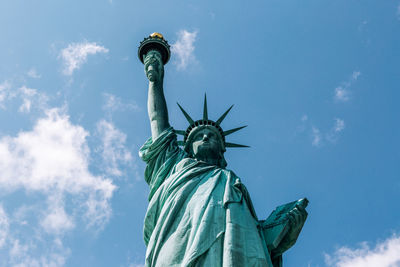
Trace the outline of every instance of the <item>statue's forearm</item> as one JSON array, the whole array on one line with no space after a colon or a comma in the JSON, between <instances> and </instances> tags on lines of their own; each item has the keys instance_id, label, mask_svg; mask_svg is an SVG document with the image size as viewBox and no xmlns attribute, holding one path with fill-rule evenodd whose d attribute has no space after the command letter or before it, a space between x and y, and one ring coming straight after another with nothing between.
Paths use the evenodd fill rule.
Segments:
<instances>
[{"instance_id":1,"label":"statue's forearm","mask_svg":"<svg viewBox=\"0 0 400 267\"><path fill-rule=\"evenodd\" d=\"M152 135L153 141L166 129L170 126L168 119L168 112L163 90L162 84L157 84L153 82L149 82L148 101L148 113L150 121Z\"/></svg>"}]
</instances>

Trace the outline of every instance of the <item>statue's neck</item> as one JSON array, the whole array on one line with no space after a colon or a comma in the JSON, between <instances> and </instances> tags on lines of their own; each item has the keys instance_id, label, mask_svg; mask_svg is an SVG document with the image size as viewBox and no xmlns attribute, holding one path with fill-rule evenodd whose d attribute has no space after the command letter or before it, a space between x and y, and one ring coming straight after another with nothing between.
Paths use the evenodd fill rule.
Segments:
<instances>
[{"instance_id":1,"label":"statue's neck","mask_svg":"<svg viewBox=\"0 0 400 267\"><path fill-rule=\"evenodd\" d=\"M214 165L219 166L219 159L217 158L205 156L197 155L195 158L196 160L204 162L210 165Z\"/></svg>"}]
</instances>

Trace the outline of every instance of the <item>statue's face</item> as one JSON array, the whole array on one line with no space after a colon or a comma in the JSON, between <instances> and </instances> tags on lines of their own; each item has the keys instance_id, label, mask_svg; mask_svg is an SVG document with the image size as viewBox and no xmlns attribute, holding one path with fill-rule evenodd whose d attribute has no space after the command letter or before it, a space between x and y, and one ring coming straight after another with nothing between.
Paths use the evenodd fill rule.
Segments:
<instances>
[{"instance_id":1,"label":"statue's face","mask_svg":"<svg viewBox=\"0 0 400 267\"><path fill-rule=\"evenodd\" d=\"M214 131L208 128L204 128L197 131L194 135L192 141L192 148L194 157L199 158L219 158L221 151L221 142L218 134Z\"/></svg>"},{"instance_id":2,"label":"statue's face","mask_svg":"<svg viewBox=\"0 0 400 267\"><path fill-rule=\"evenodd\" d=\"M161 54L157 51L149 51L145 57L144 63L145 71L146 75L150 81L154 82L160 80L162 77L163 67Z\"/></svg>"}]
</instances>

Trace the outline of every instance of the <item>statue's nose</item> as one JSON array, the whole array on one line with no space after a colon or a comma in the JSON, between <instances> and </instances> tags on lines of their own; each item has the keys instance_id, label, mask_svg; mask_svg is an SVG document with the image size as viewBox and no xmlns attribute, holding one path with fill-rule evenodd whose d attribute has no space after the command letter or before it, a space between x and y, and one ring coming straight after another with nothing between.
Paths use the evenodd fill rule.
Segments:
<instances>
[{"instance_id":1,"label":"statue's nose","mask_svg":"<svg viewBox=\"0 0 400 267\"><path fill-rule=\"evenodd\" d=\"M208 135L205 134L203 137L204 142L205 141L208 141L209 139Z\"/></svg>"}]
</instances>

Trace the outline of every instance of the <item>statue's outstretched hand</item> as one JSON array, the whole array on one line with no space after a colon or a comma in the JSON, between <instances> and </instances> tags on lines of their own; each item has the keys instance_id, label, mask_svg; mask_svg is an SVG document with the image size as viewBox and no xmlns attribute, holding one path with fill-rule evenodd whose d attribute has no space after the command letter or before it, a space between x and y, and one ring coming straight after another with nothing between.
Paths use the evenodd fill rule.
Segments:
<instances>
[{"instance_id":1,"label":"statue's outstretched hand","mask_svg":"<svg viewBox=\"0 0 400 267\"><path fill-rule=\"evenodd\" d=\"M297 205L296 207L292 209L289 213L289 228L288 232L282 240L278 247L273 252L274 255L280 255L294 245L306 220L308 214L304 207Z\"/></svg>"},{"instance_id":2,"label":"statue's outstretched hand","mask_svg":"<svg viewBox=\"0 0 400 267\"><path fill-rule=\"evenodd\" d=\"M297 239L297 237L301 230L306 220L308 214L304 207L297 205L296 207L289 212L289 216L290 230L289 228L288 236L290 236Z\"/></svg>"}]
</instances>

